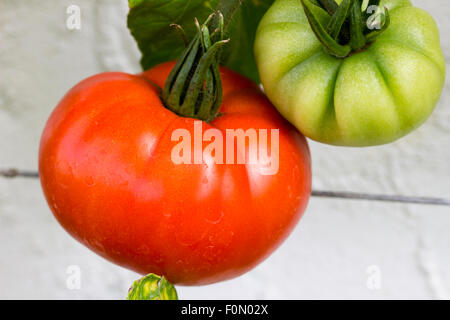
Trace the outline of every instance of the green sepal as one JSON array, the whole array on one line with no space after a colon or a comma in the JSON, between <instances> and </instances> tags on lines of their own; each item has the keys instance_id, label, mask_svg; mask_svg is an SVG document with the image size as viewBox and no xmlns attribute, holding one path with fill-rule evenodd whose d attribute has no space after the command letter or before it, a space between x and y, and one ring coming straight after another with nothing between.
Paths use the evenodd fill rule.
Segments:
<instances>
[{"instance_id":1,"label":"green sepal","mask_svg":"<svg viewBox=\"0 0 450 320\"><path fill-rule=\"evenodd\" d=\"M335 14L338 9L339 5L337 4L335 0L318 0L322 7L324 9L332 16Z\"/></svg>"},{"instance_id":2,"label":"green sepal","mask_svg":"<svg viewBox=\"0 0 450 320\"><path fill-rule=\"evenodd\" d=\"M337 40L341 32L342 28L343 25L347 18L349 11L350 8L353 4L355 0L344 0L335 13L332 17L328 25L327 30L329 34L333 39Z\"/></svg>"},{"instance_id":3,"label":"green sepal","mask_svg":"<svg viewBox=\"0 0 450 320\"><path fill-rule=\"evenodd\" d=\"M371 0L363 0L361 7L361 11L364 12L366 11L369 5L370 1Z\"/></svg>"},{"instance_id":4,"label":"green sepal","mask_svg":"<svg viewBox=\"0 0 450 320\"><path fill-rule=\"evenodd\" d=\"M222 94L223 92L219 69L220 56L222 47L230 41L228 40L222 40L224 35L224 20L223 16L220 12L216 12L209 16L205 23L201 27L196 19L197 34L187 48L171 72L167 80L162 93L162 99L166 107L181 116L194 118L209 122L215 118L222 102ZM211 33L210 28L215 17L218 17L218 25Z\"/></svg>"},{"instance_id":5,"label":"green sepal","mask_svg":"<svg viewBox=\"0 0 450 320\"><path fill-rule=\"evenodd\" d=\"M350 9L350 45L352 50L356 51L362 49L366 43L366 39L364 35L362 26L364 25L361 9L359 0L355 1Z\"/></svg>"},{"instance_id":6,"label":"green sepal","mask_svg":"<svg viewBox=\"0 0 450 320\"><path fill-rule=\"evenodd\" d=\"M390 16L389 11L386 6L385 8L384 6L384 21L382 26L381 29L376 30L372 31L366 35L366 39L367 43L369 43L375 41L377 37L385 31L387 30L387 29L390 25Z\"/></svg>"},{"instance_id":7,"label":"green sepal","mask_svg":"<svg viewBox=\"0 0 450 320\"><path fill-rule=\"evenodd\" d=\"M174 69L169 76L168 80L163 90L163 99L167 107L169 107L173 112L178 112L180 104L184 104L184 101L182 101L182 93L185 89L188 78L190 76L192 67L198 55L200 39L197 35L192 42L192 46L186 50L187 56L183 55L182 59L179 59L180 65L177 64ZM193 109L192 112L193 115Z\"/></svg>"},{"instance_id":8,"label":"green sepal","mask_svg":"<svg viewBox=\"0 0 450 320\"><path fill-rule=\"evenodd\" d=\"M362 3L361 10L362 12L366 12L368 8L369 7L373 5L377 6L378 7L381 1L382 0L363 0L363 5ZM367 2L367 5L364 4Z\"/></svg>"},{"instance_id":9,"label":"green sepal","mask_svg":"<svg viewBox=\"0 0 450 320\"><path fill-rule=\"evenodd\" d=\"M313 31L328 53L337 57L342 58L347 56L351 51L351 47L347 45L341 45L334 39L330 36L322 25L315 16L312 11L312 6L315 5L308 0L301 0L306 16L310 24Z\"/></svg>"},{"instance_id":10,"label":"green sepal","mask_svg":"<svg viewBox=\"0 0 450 320\"><path fill-rule=\"evenodd\" d=\"M150 274L140 279L135 281L129 291L126 299L129 300L178 300L178 296L175 287L163 277L154 274Z\"/></svg>"},{"instance_id":11,"label":"green sepal","mask_svg":"<svg viewBox=\"0 0 450 320\"><path fill-rule=\"evenodd\" d=\"M338 3L334 0L301 0L304 11L312 30L323 46L326 52L338 58L344 58L348 56L353 52L358 52L364 49L389 27L390 22L389 15L386 8L380 10L379 6L380 0L343 0ZM319 11L322 10L326 12L331 16L326 26L323 25L324 21L318 18ZM375 18L377 26L383 26L378 30L371 30L373 26L368 24L370 19ZM373 13L373 6L377 6L377 11Z\"/></svg>"},{"instance_id":12,"label":"green sepal","mask_svg":"<svg viewBox=\"0 0 450 320\"><path fill-rule=\"evenodd\" d=\"M209 67L218 67L216 62L216 66L211 66L217 57L215 56L223 46L229 42L229 40L223 40L215 43L201 58L196 68L188 86L183 103L177 112L179 114L186 117L191 117L208 122L215 118L215 115L209 114L209 111L205 117L205 111L200 114L196 114L199 98L201 98L200 106L205 103L211 105L210 111L211 110L216 108L211 107L215 104L220 106L222 99L223 98L216 95L207 95L203 90L206 86L208 89L210 84L204 82L213 80L210 78L206 78Z\"/></svg>"},{"instance_id":13,"label":"green sepal","mask_svg":"<svg viewBox=\"0 0 450 320\"><path fill-rule=\"evenodd\" d=\"M361 9L363 17L363 21L366 22L369 18L371 16L375 13L374 12L368 13L368 9L372 6L380 7L379 6L381 0L368 0L367 8L366 6L364 9L364 2ZM370 33L371 30L365 30L365 33ZM367 0L363 0L365 1Z\"/></svg>"}]
</instances>

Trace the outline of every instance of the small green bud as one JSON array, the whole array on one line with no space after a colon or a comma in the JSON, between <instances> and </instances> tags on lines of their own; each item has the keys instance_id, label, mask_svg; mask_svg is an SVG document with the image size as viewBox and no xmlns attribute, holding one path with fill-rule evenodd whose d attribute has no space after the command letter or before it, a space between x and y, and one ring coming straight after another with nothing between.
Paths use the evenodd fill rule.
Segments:
<instances>
[{"instance_id":1,"label":"small green bud","mask_svg":"<svg viewBox=\"0 0 450 320\"><path fill-rule=\"evenodd\" d=\"M134 282L128 293L127 300L178 300L178 296L175 287L163 277L154 274L150 274Z\"/></svg>"}]
</instances>

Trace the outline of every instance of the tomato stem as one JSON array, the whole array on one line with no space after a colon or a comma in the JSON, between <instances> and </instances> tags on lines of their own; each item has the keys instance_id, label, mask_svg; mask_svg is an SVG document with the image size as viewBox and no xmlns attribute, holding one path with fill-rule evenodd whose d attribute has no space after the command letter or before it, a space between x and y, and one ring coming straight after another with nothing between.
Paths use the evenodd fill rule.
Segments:
<instances>
[{"instance_id":1,"label":"tomato stem","mask_svg":"<svg viewBox=\"0 0 450 320\"><path fill-rule=\"evenodd\" d=\"M222 101L222 84L219 69L220 54L223 46L227 44L230 40L223 40L224 21L223 16L220 12L216 12L209 16L205 23L201 25L196 21L198 31L169 75L162 93L162 99L166 107L181 116L199 119L208 122L216 118L218 112ZM211 33L212 22L215 17L218 17L218 27Z\"/></svg>"},{"instance_id":2,"label":"tomato stem","mask_svg":"<svg viewBox=\"0 0 450 320\"><path fill-rule=\"evenodd\" d=\"M389 13L387 7L379 8L380 0L344 0L339 4L334 0L301 0L305 14L310 24L313 31L327 52L335 57L342 58L364 50L382 34L388 27L390 23ZM324 17L324 13L330 16L325 27L323 23Z\"/></svg>"}]
</instances>

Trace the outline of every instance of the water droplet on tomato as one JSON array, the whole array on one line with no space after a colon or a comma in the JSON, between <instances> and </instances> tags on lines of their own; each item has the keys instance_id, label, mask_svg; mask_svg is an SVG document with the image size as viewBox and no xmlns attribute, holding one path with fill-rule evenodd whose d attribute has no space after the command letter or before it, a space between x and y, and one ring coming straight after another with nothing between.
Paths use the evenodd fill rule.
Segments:
<instances>
[{"instance_id":1,"label":"water droplet on tomato","mask_svg":"<svg viewBox=\"0 0 450 320\"><path fill-rule=\"evenodd\" d=\"M223 218L224 217L224 213L223 211L220 211L216 212L212 212L207 215L206 220L206 221L210 223L215 224L219 223Z\"/></svg>"},{"instance_id":2,"label":"water droplet on tomato","mask_svg":"<svg viewBox=\"0 0 450 320\"><path fill-rule=\"evenodd\" d=\"M95 185L95 182L93 177L91 176L89 176L85 178L84 181L86 184L87 185L91 187Z\"/></svg>"}]
</instances>

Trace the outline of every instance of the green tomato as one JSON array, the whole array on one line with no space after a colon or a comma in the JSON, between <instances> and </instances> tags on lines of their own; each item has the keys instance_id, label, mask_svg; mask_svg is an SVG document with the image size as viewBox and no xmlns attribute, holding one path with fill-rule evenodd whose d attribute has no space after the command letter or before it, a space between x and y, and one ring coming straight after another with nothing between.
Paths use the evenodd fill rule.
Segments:
<instances>
[{"instance_id":1,"label":"green tomato","mask_svg":"<svg viewBox=\"0 0 450 320\"><path fill-rule=\"evenodd\" d=\"M386 144L399 139L418 127L429 117L438 101L445 81L445 62L440 45L439 33L435 21L427 12L412 6L409 0L382 0L379 6L387 6L390 17L390 25L378 38L363 49L352 53L344 58L338 58L326 52L312 29L300 0L277 0L262 19L258 28L255 45L255 54L260 75L266 94L282 115L305 135L314 140L328 144L346 146L366 146ZM331 16L322 8L316 7L315 13L318 19L326 25Z\"/></svg>"}]
</instances>

